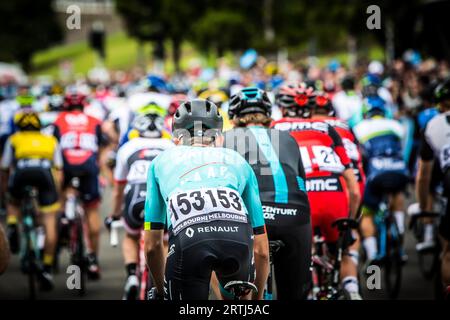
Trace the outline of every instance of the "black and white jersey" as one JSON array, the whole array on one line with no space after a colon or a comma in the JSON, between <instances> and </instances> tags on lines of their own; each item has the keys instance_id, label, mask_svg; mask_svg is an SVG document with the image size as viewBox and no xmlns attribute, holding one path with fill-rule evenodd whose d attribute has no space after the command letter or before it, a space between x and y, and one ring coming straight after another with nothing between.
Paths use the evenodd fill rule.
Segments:
<instances>
[{"instance_id":1,"label":"black and white jersey","mask_svg":"<svg viewBox=\"0 0 450 320\"><path fill-rule=\"evenodd\" d=\"M174 145L170 140L161 138L157 139L152 139L137 137L126 142L123 146L119 148L116 159L116 165L114 173L114 180L118 183L126 183L131 184L142 183L146 184L148 169L152 160L163 151L174 146Z\"/></svg>"},{"instance_id":2,"label":"black and white jersey","mask_svg":"<svg viewBox=\"0 0 450 320\"><path fill-rule=\"evenodd\" d=\"M450 168L450 110L445 113L439 114L429 121L424 131L421 144L420 155L422 160L429 161L435 159L439 161L441 168L443 172Z\"/></svg>"}]
</instances>

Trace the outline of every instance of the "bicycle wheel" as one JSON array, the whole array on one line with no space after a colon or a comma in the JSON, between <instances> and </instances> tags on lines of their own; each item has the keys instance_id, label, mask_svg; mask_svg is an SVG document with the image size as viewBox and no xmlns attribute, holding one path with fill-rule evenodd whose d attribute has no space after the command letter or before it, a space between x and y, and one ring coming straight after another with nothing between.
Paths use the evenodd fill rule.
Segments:
<instances>
[{"instance_id":1,"label":"bicycle wheel","mask_svg":"<svg viewBox=\"0 0 450 320\"><path fill-rule=\"evenodd\" d=\"M27 241L25 256L25 263L27 264L28 268L28 279L29 295L29 299L31 300L35 300L36 298L36 291L37 271L38 273L36 262L35 255L33 250L31 241L30 236L27 231L27 236L26 243Z\"/></svg>"},{"instance_id":2,"label":"bicycle wheel","mask_svg":"<svg viewBox=\"0 0 450 320\"><path fill-rule=\"evenodd\" d=\"M72 263L78 266L80 270L80 287L77 293L81 296L84 295L86 291L87 265L85 256L84 251L85 251L83 235L83 228L82 224L81 219L76 219L73 226L73 232L72 241L74 241L72 248Z\"/></svg>"},{"instance_id":3,"label":"bicycle wheel","mask_svg":"<svg viewBox=\"0 0 450 320\"><path fill-rule=\"evenodd\" d=\"M384 262L384 277L386 289L388 293L390 299L397 299L401 286L402 272L403 264L401 254L401 244L399 236L398 229L394 221L389 224L388 229L386 249L386 258Z\"/></svg>"},{"instance_id":4,"label":"bicycle wheel","mask_svg":"<svg viewBox=\"0 0 450 320\"><path fill-rule=\"evenodd\" d=\"M426 252L418 253L418 262L421 273L426 280L431 280L435 274L435 273L439 271L439 266L438 268L439 262L439 251L436 249L438 248L434 248L430 251Z\"/></svg>"}]
</instances>

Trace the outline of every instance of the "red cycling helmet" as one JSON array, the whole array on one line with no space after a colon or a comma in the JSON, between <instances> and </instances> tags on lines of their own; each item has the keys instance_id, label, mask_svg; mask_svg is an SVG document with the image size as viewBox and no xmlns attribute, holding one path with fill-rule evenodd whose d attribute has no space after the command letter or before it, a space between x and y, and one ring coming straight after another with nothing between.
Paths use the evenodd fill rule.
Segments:
<instances>
[{"instance_id":1,"label":"red cycling helmet","mask_svg":"<svg viewBox=\"0 0 450 320\"><path fill-rule=\"evenodd\" d=\"M63 105L63 109L68 110L77 109L83 109L86 104L86 96L82 94L78 93L70 93L65 95Z\"/></svg>"},{"instance_id":2,"label":"red cycling helmet","mask_svg":"<svg viewBox=\"0 0 450 320\"><path fill-rule=\"evenodd\" d=\"M316 91L311 98L311 103L310 101L311 107L315 110L325 111L321 113L325 113L329 116L334 116L335 112L331 102L329 94L325 92L321 91Z\"/></svg>"},{"instance_id":3,"label":"red cycling helmet","mask_svg":"<svg viewBox=\"0 0 450 320\"><path fill-rule=\"evenodd\" d=\"M309 105L310 100L313 94L313 89L309 87L304 83L300 83L296 84L292 84L286 85L281 87L276 97L277 104L283 109L285 114L290 117L296 117L300 116L305 117L309 117L310 112L309 111L310 106Z\"/></svg>"},{"instance_id":4,"label":"red cycling helmet","mask_svg":"<svg viewBox=\"0 0 450 320\"><path fill-rule=\"evenodd\" d=\"M173 94L168 110L168 116L173 116L178 108L181 104L188 100L188 98L186 95L182 94L175 94L174 96Z\"/></svg>"}]
</instances>

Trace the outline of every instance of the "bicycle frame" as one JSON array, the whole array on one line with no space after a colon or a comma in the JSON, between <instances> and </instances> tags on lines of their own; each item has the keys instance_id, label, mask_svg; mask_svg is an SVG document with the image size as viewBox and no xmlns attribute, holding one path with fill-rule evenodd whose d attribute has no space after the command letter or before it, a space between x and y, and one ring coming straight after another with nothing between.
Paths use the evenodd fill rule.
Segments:
<instances>
[{"instance_id":1,"label":"bicycle frame","mask_svg":"<svg viewBox=\"0 0 450 320\"><path fill-rule=\"evenodd\" d=\"M26 266L27 264L28 270L29 298L33 300L36 298L36 273L38 270L37 262L41 259L40 249L38 245L38 234L36 230L36 224L35 220L36 214L36 209L34 205L34 199L35 195L34 190L30 188L26 188L26 195L23 200L21 209L22 215L23 235L22 242L21 259Z\"/></svg>"}]
</instances>

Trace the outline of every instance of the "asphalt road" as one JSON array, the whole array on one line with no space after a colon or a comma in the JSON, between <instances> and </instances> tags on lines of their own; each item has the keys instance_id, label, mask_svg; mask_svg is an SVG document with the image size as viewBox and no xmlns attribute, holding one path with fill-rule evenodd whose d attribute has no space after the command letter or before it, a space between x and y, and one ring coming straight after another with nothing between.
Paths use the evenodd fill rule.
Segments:
<instances>
[{"instance_id":1,"label":"asphalt road","mask_svg":"<svg viewBox=\"0 0 450 320\"><path fill-rule=\"evenodd\" d=\"M121 252L120 247L112 248L109 244L109 234L106 229L103 229L101 235L100 263L102 274L102 278L98 281L92 282L88 282L87 288L87 292L82 298L78 295L77 290L68 290L66 283L68 276L66 269L69 263L69 258L67 252L63 253L60 258L60 269L59 273L55 275L55 289L49 293L39 292L38 299L114 299L121 299L126 273L122 261ZM405 241L405 248L408 255L409 259L403 269L402 288L398 299L417 299L422 300L433 299L433 283L424 279L420 273L418 267L417 256L414 250L415 241L411 234L407 234ZM0 278L0 300L9 299L26 299L28 291L26 276L19 271L19 260L18 256L13 256L10 264L7 270ZM365 278L361 277L362 281L363 295L364 299L388 299L382 285L381 290L374 290L370 291L366 289ZM101 210L103 216L107 215L110 205L109 192L105 192L104 199ZM121 232L120 237L124 236Z\"/></svg>"}]
</instances>

